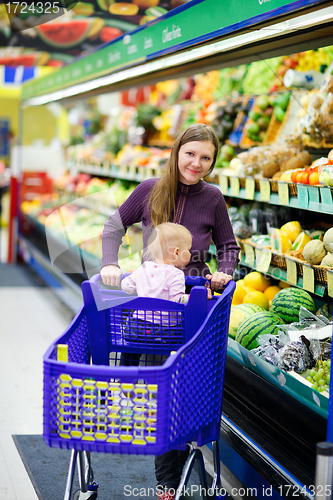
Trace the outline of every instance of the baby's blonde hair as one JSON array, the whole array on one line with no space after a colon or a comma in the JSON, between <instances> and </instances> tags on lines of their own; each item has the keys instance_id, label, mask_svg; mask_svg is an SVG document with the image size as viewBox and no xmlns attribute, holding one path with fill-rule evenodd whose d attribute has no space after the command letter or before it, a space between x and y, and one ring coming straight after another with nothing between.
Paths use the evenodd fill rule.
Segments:
<instances>
[{"instance_id":1,"label":"baby's blonde hair","mask_svg":"<svg viewBox=\"0 0 333 500\"><path fill-rule=\"evenodd\" d=\"M170 251L170 250L176 247L183 248L185 244L189 249L192 244L192 236L189 230L182 225L169 222L165 222L155 227L150 236L148 242L148 252L151 258L156 258L161 256L166 257Z\"/></svg>"}]
</instances>

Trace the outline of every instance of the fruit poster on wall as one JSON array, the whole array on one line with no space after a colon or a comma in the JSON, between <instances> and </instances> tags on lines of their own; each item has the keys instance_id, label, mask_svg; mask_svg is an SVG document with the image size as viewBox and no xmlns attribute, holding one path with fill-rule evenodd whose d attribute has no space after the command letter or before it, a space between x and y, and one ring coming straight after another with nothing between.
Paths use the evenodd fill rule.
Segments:
<instances>
[{"instance_id":1,"label":"fruit poster on wall","mask_svg":"<svg viewBox=\"0 0 333 500\"><path fill-rule=\"evenodd\" d=\"M71 61L82 54L96 49L100 46L157 19L170 11L194 0L128 0L124 1L106 0L95 0L75 2L71 0L53 0L45 2L27 0L27 1L0 4L0 65L23 65L27 66L44 65L60 67Z\"/></svg>"}]
</instances>

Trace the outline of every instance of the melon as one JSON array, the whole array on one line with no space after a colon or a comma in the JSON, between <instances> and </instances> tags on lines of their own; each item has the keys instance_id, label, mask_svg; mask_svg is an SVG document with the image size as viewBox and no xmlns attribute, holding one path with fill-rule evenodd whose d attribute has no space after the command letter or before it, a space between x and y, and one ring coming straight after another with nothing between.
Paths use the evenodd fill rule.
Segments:
<instances>
[{"instance_id":1,"label":"melon","mask_svg":"<svg viewBox=\"0 0 333 500\"><path fill-rule=\"evenodd\" d=\"M333 228L330 228L330 229L326 231L323 238L323 242L326 250L330 252L333 252Z\"/></svg>"},{"instance_id":2,"label":"melon","mask_svg":"<svg viewBox=\"0 0 333 500\"><path fill-rule=\"evenodd\" d=\"M333 267L333 254L329 252L322 260L320 264L321 266L328 267Z\"/></svg>"},{"instance_id":3,"label":"melon","mask_svg":"<svg viewBox=\"0 0 333 500\"><path fill-rule=\"evenodd\" d=\"M284 253L290 251L292 246L292 242L284 232L278 229L273 229L271 232L271 248L273 252Z\"/></svg>"},{"instance_id":4,"label":"melon","mask_svg":"<svg viewBox=\"0 0 333 500\"><path fill-rule=\"evenodd\" d=\"M299 250L303 250L306 244L310 242L311 240L311 239L305 232L301 232L297 237L293 243L292 246L292 250L294 251Z\"/></svg>"},{"instance_id":5,"label":"melon","mask_svg":"<svg viewBox=\"0 0 333 500\"><path fill-rule=\"evenodd\" d=\"M319 240L312 240L306 244L303 250L303 256L304 258L308 263L316 265L320 263L327 253L325 248L324 243Z\"/></svg>"},{"instance_id":6,"label":"melon","mask_svg":"<svg viewBox=\"0 0 333 500\"><path fill-rule=\"evenodd\" d=\"M284 323L279 316L271 312L265 311L256 313L247 318L239 327L236 335L235 340L241 344L245 348L250 350L258 347L258 338L260 335L269 334L278 335L278 330L277 325Z\"/></svg>"},{"instance_id":7,"label":"melon","mask_svg":"<svg viewBox=\"0 0 333 500\"><path fill-rule=\"evenodd\" d=\"M43 41L47 45L58 48L70 48L78 45L85 40L90 34L91 26L94 22L92 18L81 19L73 19L70 21L63 22L59 20L42 24L35 28L39 36Z\"/></svg>"},{"instance_id":8,"label":"melon","mask_svg":"<svg viewBox=\"0 0 333 500\"><path fill-rule=\"evenodd\" d=\"M241 304L233 307L230 314L229 331L229 336L234 339L238 329L242 322L250 316L256 313L264 310L263 308L255 304Z\"/></svg>"},{"instance_id":9,"label":"melon","mask_svg":"<svg viewBox=\"0 0 333 500\"><path fill-rule=\"evenodd\" d=\"M281 226L280 230L285 233L292 243L293 243L301 232L302 231L300 223L297 221L291 221Z\"/></svg>"},{"instance_id":10,"label":"melon","mask_svg":"<svg viewBox=\"0 0 333 500\"><path fill-rule=\"evenodd\" d=\"M282 319L284 323L299 322L299 311L301 306L303 306L312 313L315 313L316 307L311 295L303 289L293 288L284 288L276 294L271 303L269 311L277 315Z\"/></svg>"}]
</instances>

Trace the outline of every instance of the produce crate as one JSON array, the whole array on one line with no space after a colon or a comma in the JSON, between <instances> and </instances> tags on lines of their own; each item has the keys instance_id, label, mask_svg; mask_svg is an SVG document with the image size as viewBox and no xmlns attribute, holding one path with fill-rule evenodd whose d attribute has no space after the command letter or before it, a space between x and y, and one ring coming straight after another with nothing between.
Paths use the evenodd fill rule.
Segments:
<instances>
[{"instance_id":1,"label":"produce crate","mask_svg":"<svg viewBox=\"0 0 333 500\"><path fill-rule=\"evenodd\" d=\"M291 183L287 183L288 185L289 192L289 196L297 197L298 195L297 188L297 184ZM271 191L273 193L278 193L278 181L277 181L273 179L269 179L270 183Z\"/></svg>"},{"instance_id":2,"label":"produce crate","mask_svg":"<svg viewBox=\"0 0 333 500\"><path fill-rule=\"evenodd\" d=\"M273 111L273 113L266 132L265 138L263 142L264 145L267 145L272 144L276 142L282 130L284 125L288 119L290 106L289 104L288 107L285 113L284 119L281 123L275 116Z\"/></svg>"}]
</instances>

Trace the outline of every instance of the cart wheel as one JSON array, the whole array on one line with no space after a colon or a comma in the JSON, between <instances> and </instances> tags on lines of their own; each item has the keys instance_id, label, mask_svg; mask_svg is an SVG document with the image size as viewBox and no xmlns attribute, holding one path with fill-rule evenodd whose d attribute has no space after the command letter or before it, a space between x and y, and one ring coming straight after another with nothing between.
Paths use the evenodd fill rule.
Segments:
<instances>
[{"instance_id":1,"label":"cart wheel","mask_svg":"<svg viewBox=\"0 0 333 500\"><path fill-rule=\"evenodd\" d=\"M73 495L73 500L97 500L97 491L88 491L84 493L79 489L75 491Z\"/></svg>"}]
</instances>

